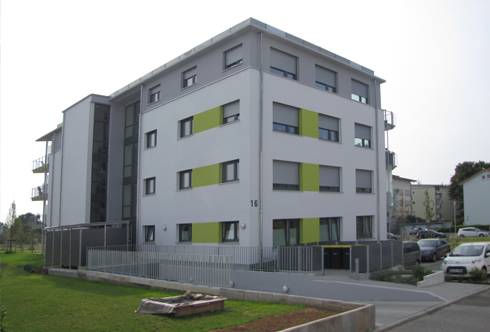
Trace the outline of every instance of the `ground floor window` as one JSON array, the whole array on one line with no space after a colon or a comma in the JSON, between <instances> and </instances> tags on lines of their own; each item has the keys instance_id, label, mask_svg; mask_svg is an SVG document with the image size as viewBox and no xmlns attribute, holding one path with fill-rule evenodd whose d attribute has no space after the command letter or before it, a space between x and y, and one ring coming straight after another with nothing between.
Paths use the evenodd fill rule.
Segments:
<instances>
[{"instance_id":1,"label":"ground floor window","mask_svg":"<svg viewBox=\"0 0 490 332\"><path fill-rule=\"evenodd\" d=\"M320 241L340 241L340 218L320 218Z\"/></svg>"},{"instance_id":2,"label":"ground floor window","mask_svg":"<svg viewBox=\"0 0 490 332\"><path fill-rule=\"evenodd\" d=\"M239 240L238 235L238 221L234 221L232 222L222 222L222 242L235 242Z\"/></svg>"},{"instance_id":3,"label":"ground floor window","mask_svg":"<svg viewBox=\"0 0 490 332\"><path fill-rule=\"evenodd\" d=\"M155 242L155 226L144 226L145 240L145 242Z\"/></svg>"},{"instance_id":4,"label":"ground floor window","mask_svg":"<svg viewBox=\"0 0 490 332\"><path fill-rule=\"evenodd\" d=\"M299 229L300 219L286 219L284 220L273 220L273 245L274 247L286 245L294 245L299 244L300 240Z\"/></svg>"},{"instance_id":5,"label":"ground floor window","mask_svg":"<svg viewBox=\"0 0 490 332\"><path fill-rule=\"evenodd\" d=\"M179 227L179 242L191 242L192 240L192 224L180 224Z\"/></svg>"},{"instance_id":6,"label":"ground floor window","mask_svg":"<svg viewBox=\"0 0 490 332\"><path fill-rule=\"evenodd\" d=\"M372 216L358 216L356 219L356 225L357 239L368 238L373 238L372 231Z\"/></svg>"}]
</instances>

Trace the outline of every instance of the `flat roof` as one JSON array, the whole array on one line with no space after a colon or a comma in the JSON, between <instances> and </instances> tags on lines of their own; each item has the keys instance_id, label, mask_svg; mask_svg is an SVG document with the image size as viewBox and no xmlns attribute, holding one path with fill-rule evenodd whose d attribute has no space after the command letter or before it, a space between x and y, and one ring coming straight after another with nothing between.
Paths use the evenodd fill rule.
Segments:
<instances>
[{"instance_id":1,"label":"flat roof","mask_svg":"<svg viewBox=\"0 0 490 332\"><path fill-rule=\"evenodd\" d=\"M281 30L252 18L246 20L219 34L179 56L152 71L109 95L109 99L115 98L133 89L175 66L185 60L198 54L219 42L236 34L246 29L256 28L257 29L278 37L295 44L316 52L334 61L348 66L352 69L363 73L377 79L382 83L386 82L385 80L375 76L374 71L338 55Z\"/></svg>"}]
</instances>

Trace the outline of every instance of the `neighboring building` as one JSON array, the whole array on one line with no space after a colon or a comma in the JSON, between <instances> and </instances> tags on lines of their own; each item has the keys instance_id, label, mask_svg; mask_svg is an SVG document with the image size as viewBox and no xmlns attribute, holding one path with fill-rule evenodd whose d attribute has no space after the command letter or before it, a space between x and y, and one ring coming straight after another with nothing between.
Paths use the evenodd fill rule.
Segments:
<instances>
[{"instance_id":1,"label":"neighboring building","mask_svg":"<svg viewBox=\"0 0 490 332\"><path fill-rule=\"evenodd\" d=\"M464 219L465 225L490 225L490 206L489 202L490 194L490 169L485 169L460 183L463 187L464 205Z\"/></svg>"},{"instance_id":2,"label":"neighboring building","mask_svg":"<svg viewBox=\"0 0 490 332\"><path fill-rule=\"evenodd\" d=\"M63 111L63 123L37 141L46 141L46 156L35 163L34 171L45 175L44 185L34 189L32 199L45 202L44 220L48 226L54 226L125 220L131 221L131 243L154 243L160 245L191 244L231 244L243 246L273 246L328 241L382 240L386 238L387 174L391 177L392 159L385 160L384 130L393 129L392 114L381 109L380 85L386 81L375 76L373 71L282 31L250 18L218 35L108 96L90 95Z\"/></svg>"},{"instance_id":3,"label":"neighboring building","mask_svg":"<svg viewBox=\"0 0 490 332\"><path fill-rule=\"evenodd\" d=\"M429 197L434 203L434 217L432 221L445 221L454 220L454 208L453 201L449 197L449 187L442 185L426 185L418 184L411 186L412 190L412 212L414 216L421 218L425 220L426 216L424 203L425 199L425 191L428 190Z\"/></svg>"},{"instance_id":4,"label":"neighboring building","mask_svg":"<svg viewBox=\"0 0 490 332\"><path fill-rule=\"evenodd\" d=\"M407 178L403 178L399 176L393 175L393 218L396 220L397 217L404 215L405 217L412 214L412 187L411 183L417 181Z\"/></svg>"}]
</instances>

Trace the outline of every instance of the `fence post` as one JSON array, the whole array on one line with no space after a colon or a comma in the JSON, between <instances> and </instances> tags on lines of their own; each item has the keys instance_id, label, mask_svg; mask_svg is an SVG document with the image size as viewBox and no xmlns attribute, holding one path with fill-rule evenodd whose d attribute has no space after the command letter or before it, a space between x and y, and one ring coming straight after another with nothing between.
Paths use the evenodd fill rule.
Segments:
<instances>
[{"instance_id":1,"label":"fence post","mask_svg":"<svg viewBox=\"0 0 490 332\"><path fill-rule=\"evenodd\" d=\"M355 276L356 278L354 279L359 280L359 258L356 258L355 261Z\"/></svg>"},{"instance_id":2,"label":"fence post","mask_svg":"<svg viewBox=\"0 0 490 332\"><path fill-rule=\"evenodd\" d=\"M370 248L369 244L367 245L366 246L366 254L367 262L366 260L367 269L366 274L368 280L369 278L370 269L370 265L369 248Z\"/></svg>"}]
</instances>

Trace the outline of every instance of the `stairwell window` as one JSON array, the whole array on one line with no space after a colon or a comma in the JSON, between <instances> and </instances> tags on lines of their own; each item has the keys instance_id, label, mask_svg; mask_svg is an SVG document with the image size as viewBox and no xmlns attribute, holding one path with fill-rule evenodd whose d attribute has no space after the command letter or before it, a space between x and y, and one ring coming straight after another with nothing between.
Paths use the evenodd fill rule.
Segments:
<instances>
[{"instance_id":1,"label":"stairwell window","mask_svg":"<svg viewBox=\"0 0 490 332\"><path fill-rule=\"evenodd\" d=\"M299 109L294 107L278 103L273 103L273 130L298 135L299 133Z\"/></svg>"},{"instance_id":2,"label":"stairwell window","mask_svg":"<svg viewBox=\"0 0 490 332\"><path fill-rule=\"evenodd\" d=\"M275 49L271 47L270 52L270 72L290 79L297 80L297 57Z\"/></svg>"}]
</instances>

